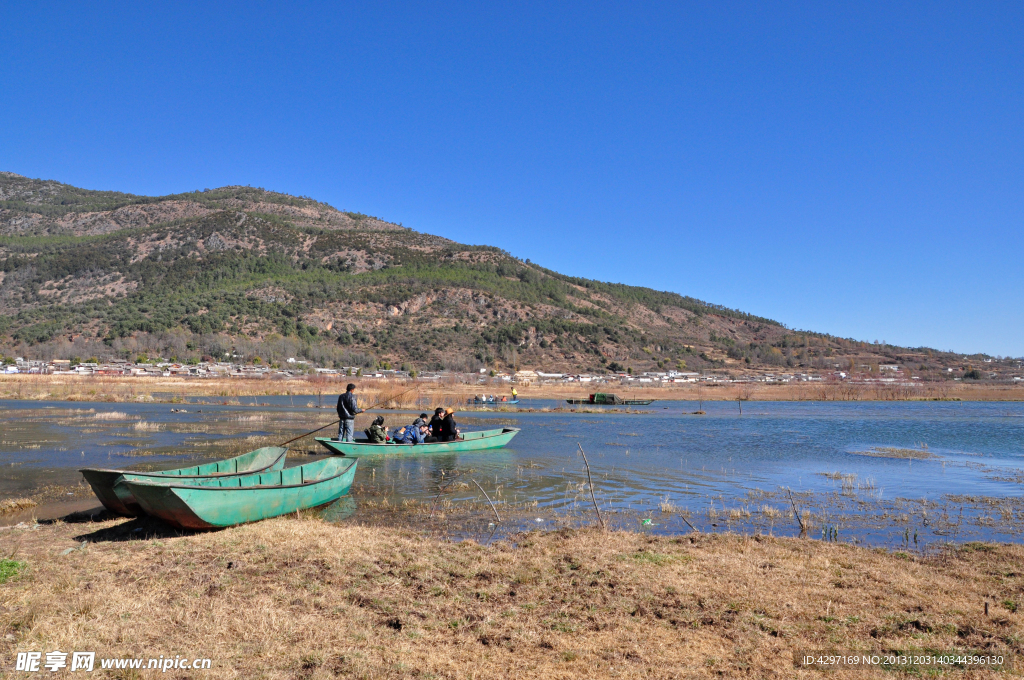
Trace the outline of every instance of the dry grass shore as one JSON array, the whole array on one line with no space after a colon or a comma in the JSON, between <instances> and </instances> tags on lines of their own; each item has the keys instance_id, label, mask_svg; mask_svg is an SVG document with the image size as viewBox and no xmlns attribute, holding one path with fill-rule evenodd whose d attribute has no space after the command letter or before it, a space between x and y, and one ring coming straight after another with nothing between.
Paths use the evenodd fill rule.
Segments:
<instances>
[{"instance_id":1,"label":"dry grass shore","mask_svg":"<svg viewBox=\"0 0 1024 680\"><path fill-rule=\"evenodd\" d=\"M508 393L510 385L468 384L453 382L366 379L341 376L300 378L292 380L166 377L150 378L98 376L30 375L0 375L0 399L121 402L178 401L191 397L210 397L243 404L257 403L260 397L278 395L301 397L308 402L330 404L347 382L356 382L362 404L370 404L382 399L389 407L411 407L427 405L462 405L475 394ZM663 400L714 401L832 401L915 400L1024 401L1024 385L1003 385L943 382L911 386L860 384L856 383L728 384L707 385L685 384L662 387L635 388L612 385L598 387L566 384L517 386L521 399L562 399L583 397L598 389L631 398Z\"/></svg>"},{"instance_id":2,"label":"dry grass shore","mask_svg":"<svg viewBox=\"0 0 1024 680\"><path fill-rule=\"evenodd\" d=\"M98 657L209 657L213 668L202 673L131 671L109 677L320 678L554 678L821 677L821 672L794 668L795 650L1024 650L1024 611L1018 612L1024 586L1022 547L970 544L925 557L806 540L697 534L674 538L592 530L525 534L513 545L446 542L395 529L333 524L294 516L216 532L179 536L141 520L65 523L0 531L0 550L22 566L3 561L0 615L6 660L20 651L95 651ZM848 670L833 671L829 677L882 677L882 671ZM995 677L988 671L950 671L957 677Z\"/></svg>"}]
</instances>

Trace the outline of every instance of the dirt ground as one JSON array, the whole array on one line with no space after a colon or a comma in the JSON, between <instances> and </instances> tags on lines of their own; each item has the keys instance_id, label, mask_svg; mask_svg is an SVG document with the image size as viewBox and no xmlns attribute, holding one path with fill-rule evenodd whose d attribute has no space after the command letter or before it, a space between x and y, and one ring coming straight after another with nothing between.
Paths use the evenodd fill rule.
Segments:
<instances>
[{"instance_id":1,"label":"dirt ground","mask_svg":"<svg viewBox=\"0 0 1024 680\"><path fill-rule=\"evenodd\" d=\"M846 668L827 673L795 667L794 652L817 650L976 652L1018 655L1024 650L1021 604L1024 593L1024 547L1012 545L967 544L924 555L873 550L813 540L695 534L674 538L594 529L526 533L500 543L450 542L410 531L292 516L215 532L179 534L152 520L61 521L1 530L0 617L7 677L28 677L12 670L17 651L94 651L101 657L207 657L213 664L208 671L99 670L91 677L332 678L692 678L892 677L893 672ZM949 677L996 677L997 672L950 670Z\"/></svg>"}]
</instances>

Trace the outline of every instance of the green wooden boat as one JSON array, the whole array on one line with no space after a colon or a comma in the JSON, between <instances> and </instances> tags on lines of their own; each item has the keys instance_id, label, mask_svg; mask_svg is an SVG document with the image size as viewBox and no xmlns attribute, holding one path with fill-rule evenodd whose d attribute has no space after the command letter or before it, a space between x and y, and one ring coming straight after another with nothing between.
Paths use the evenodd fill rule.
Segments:
<instances>
[{"instance_id":1,"label":"green wooden boat","mask_svg":"<svg viewBox=\"0 0 1024 680\"><path fill-rule=\"evenodd\" d=\"M110 469L81 469L80 471L102 504L113 513L125 516L139 516L144 512L126 486L120 482L125 479L158 483L172 483L186 479L216 478L251 474L283 468L288 449L280 447L265 447L232 458L201 465L149 473Z\"/></svg>"},{"instance_id":2,"label":"green wooden boat","mask_svg":"<svg viewBox=\"0 0 1024 680\"><path fill-rule=\"evenodd\" d=\"M353 442L343 442L328 438L315 438L319 443L333 453L345 456L379 455L388 454L411 455L423 455L475 451L500 448L505 447L520 430L516 428L506 427L500 429L466 432L462 434L462 438L456 441L415 444L372 443L366 440L357 440Z\"/></svg>"},{"instance_id":3,"label":"green wooden boat","mask_svg":"<svg viewBox=\"0 0 1024 680\"><path fill-rule=\"evenodd\" d=\"M125 480L126 485L146 513L159 518L178 528L189 529L212 529L252 522L329 504L348 492L355 474L357 461L337 458L328 458L306 465L249 475L214 478L194 478L170 484Z\"/></svg>"},{"instance_id":4,"label":"green wooden boat","mask_svg":"<svg viewBox=\"0 0 1024 680\"><path fill-rule=\"evenodd\" d=\"M587 399L566 399L567 403L575 405L650 405L654 400L650 399L623 399L614 394L606 393L597 393L589 395Z\"/></svg>"}]
</instances>

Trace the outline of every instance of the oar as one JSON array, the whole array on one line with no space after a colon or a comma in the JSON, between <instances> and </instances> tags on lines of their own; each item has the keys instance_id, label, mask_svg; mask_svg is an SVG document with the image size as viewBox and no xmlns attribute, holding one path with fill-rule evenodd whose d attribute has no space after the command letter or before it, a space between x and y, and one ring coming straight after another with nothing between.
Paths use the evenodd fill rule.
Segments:
<instances>
[{"instance_id":1,"label":"oar","mask_svg":"<svg viewBox=\"0 0 1024 680\"><path fill-rule=\"evenodd\" d=\"M337 419L331 423L293 438L279 445L279 446L284 447L293 442L339 423L341 419ZM396 395L392 395L378 401L362 410L366 411L370 410L388 401L390 401L399 397L418 388L419 387L414 387Z\"/></svg>"}]
</instances>

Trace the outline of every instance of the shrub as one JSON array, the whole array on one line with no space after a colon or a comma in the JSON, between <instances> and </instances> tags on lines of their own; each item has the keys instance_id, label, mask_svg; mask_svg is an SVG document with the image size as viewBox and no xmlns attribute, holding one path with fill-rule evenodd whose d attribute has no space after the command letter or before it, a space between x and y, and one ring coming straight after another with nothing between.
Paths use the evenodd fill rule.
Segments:
<instances>
[{"instance_id":1,"label":"shrub","mask_svg":"<svg viewBox=\"0 0 1024 680\"><path fill-rule=\"evenodd\" d=\"M0 584L2 584L19 573L25 568L26 564L12 559L4 559L0 561Z\"/></svg>"}]
</instances>

